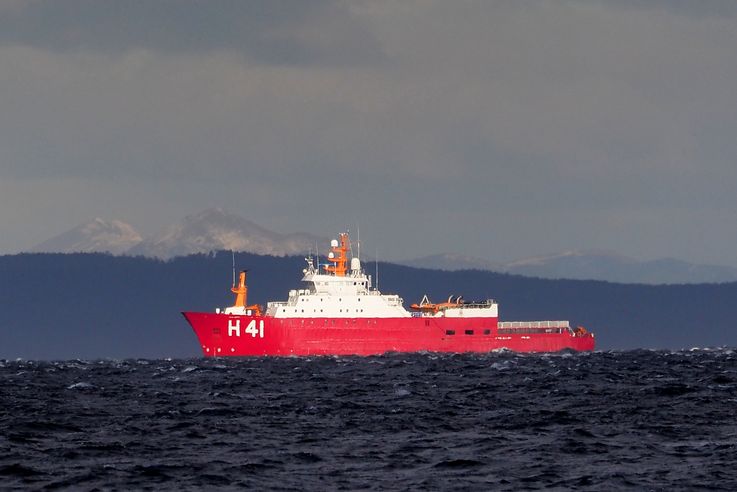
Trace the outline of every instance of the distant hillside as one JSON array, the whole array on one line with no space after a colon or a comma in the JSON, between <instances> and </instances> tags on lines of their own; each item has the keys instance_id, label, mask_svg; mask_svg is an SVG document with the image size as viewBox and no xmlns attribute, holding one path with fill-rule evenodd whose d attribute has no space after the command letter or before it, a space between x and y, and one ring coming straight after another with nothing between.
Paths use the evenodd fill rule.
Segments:
<instances>
[{"instance_id":1,"label":"distant hillside","mask_svg":"<svg viewBox=\"0 0 737 492\"><path fill-rule=\"evenodd\" d=\"M710 283L737 282L737 268L711 265L700 265L674 259L663 259L642 261L608 252L592 251L569 251L555 255L527 258L506 263L493 263L482 259L456 254L440 254L399 262L402 264L422 268L433 268L453 271L468 269L486 270L525 276L554 279L600 280L614 282L652 284Z\"/></svg>"},{"instance_id":2,"label":"distant hillside","mask_svg":"<svg viewBox=\"0 0 737 492\"><path fill-rule=\"evenodd\" d=\"M192 357L200 355L196 338L180 314L182 310L209 310L231 304L231 258L229 252L212 255L192 255L167 261L100 254L27 254L0 256L0 296L3 313L0 323L0 358L65 359L69 358ZM653 286L617 284L594 281L537 279L482 271L446 271L419 269L380 263L380 290L401 295L407 305L427 293L431 299L444 299L451 294L463 294L466 299L497 298L502 320L568 319L596 332L598 349L675 348L737 346L734 307L737 303L737 282L728 284ZM249 299L259 303L286 298L288 290L297 286L304 263L302 257L280 257L240 254L236 256L237 266L249 269Z\"/></svg>"},{"instance_id":3,"label":"distant hillside","mask_svg":"<svg viewBox=\"0 0 737 492\"><path fill-rule=\"evenodd\" d=\"M505 268L504 264L500 263L496 263L483 259L456 253L445 253L441 254L430 255L414 259L404 260L395 263L416 268L424 268L453 271L462 270L486 270L490 271L503 272Z\"/></svg>"}]
</instances>

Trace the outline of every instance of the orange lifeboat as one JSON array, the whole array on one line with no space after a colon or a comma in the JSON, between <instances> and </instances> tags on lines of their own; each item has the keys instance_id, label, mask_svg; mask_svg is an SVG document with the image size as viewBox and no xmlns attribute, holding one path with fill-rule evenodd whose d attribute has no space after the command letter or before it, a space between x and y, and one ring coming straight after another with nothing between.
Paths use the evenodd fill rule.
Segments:
<instances>
[{"instance_id":1,"label":"orange lifeboat","mask_svg":"<svg viewBox=\"0 0 737 492\"><path fill-rule=\"evenodd\" d=\"M445 303L431 303L426 295L424 295L422 300L418 303L412 304L410 308L422 312L426 312L434 314L440 311L450 308L459 307L464 303L461 295L455 298L451 295Z\"/></svg>"}]
</instances>

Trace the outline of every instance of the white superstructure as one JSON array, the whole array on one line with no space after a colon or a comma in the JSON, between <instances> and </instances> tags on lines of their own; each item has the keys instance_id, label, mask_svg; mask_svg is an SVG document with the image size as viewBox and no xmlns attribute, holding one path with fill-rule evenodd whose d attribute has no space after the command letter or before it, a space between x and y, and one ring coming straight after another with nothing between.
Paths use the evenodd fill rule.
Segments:
<instances>
[{"instance_id":1,"label":"white superstructure","mask_svg":"<svg viewBox=\"0 0 737 492\"><path fill-rule=\"evenodd\" d=\"M304 271L304 288L290 291L287 302L268 302L265 315L280 318L320 318L324 317L337 318L365 318L409 317L413 315L403 307L403 299L397 295L383 295L376 289L371 289L371 278L362 271L359 258L351 259L351 270L344 276L321 273L315 267L311 258L307 258L308 266Z\"/></svg>"},{"instance_id":2,"label":"white superstructure","mask_svg":"<svg viewBox=\"0 0 737 492\"><path fill-rule=\"evenodd\" d=\"M402 298L397 295L384 295L371 286L371 276L365 274L357 257L351 258L349 271L346 253L350 247L347 234L340 234L340 245L336 239L331 242L331 250L327 260L334 264L321 266L327 273L320 272L320 265L316 268L311 257L306 258L307 263L302 280L304 287L290 291L286 302L268 302L265 315L277 318L395 318L414 317L496 317L498 313L497 303L490 301L469 304L461 303L459 298L456 303L446 303L437 309L415 309L420 312L410 312L404 308Z\"/></svg>"}]
</instances>

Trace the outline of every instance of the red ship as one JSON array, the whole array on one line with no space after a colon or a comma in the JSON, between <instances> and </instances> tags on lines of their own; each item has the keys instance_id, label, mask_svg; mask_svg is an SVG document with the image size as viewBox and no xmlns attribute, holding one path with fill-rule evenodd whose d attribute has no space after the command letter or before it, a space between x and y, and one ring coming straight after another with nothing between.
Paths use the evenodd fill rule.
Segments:
<instances>
[{"instance_id":1,"label":"red ship","mask_svg":"<svg viewBox=\"0 0 737 492\"><path fill-rule=\"evenodd\" d=\"M240 274L239 283L231 289L236 296L234 305L211 313L187 312L182 313L192 327L206 357L245 356L375 355L391 352L470 352L481 353L501 349L523 352L554 352L564 350L589 351L594 349L594 335L581 327L573 329L568 321L498 322L498 304L492 299L481 302L466 302L460 297L450 297L446 302L433 303L425 296L408 311L403 307L403 299L397 295L386 295L373 288L371 276L365 273L357 256L347 259L351 249L348 233L332 241L327 265L315 265L312 257L306 258L302 289L291 290L286 301L268 303L264 311L260 305L247 305L246 271Z\"/></svg>"}]
</instances>

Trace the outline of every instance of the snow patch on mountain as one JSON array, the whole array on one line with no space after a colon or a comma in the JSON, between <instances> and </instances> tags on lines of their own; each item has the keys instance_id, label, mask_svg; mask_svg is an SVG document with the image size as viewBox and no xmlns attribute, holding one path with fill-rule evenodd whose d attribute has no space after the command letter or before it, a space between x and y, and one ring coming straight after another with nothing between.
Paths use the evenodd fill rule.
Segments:
<instances>
[{"instance_id":1,"label":"snow patch on mountain","mask_svg":"<svg viewBox=\"0 0 737 492\"><path fill-rule=\"evenodd\" d=\"M246 219L218 208L187 216L180 222L166 228L159 233L146 239L129 250L127 254L155 257L166 259L178 256L222 250L229 250L247 252L258 254L279 256L301 254L314 249L316 243L324 243L326 239L304 233L280 234L266 229Z\"/></svg>"},{"instance_id":2,"label":"snow patch on mountain","mask_svg":"<svg viewBox=\"0 0 737 492\"><path fill-rule=\"evenodd\" d=\"M141 242L143 238L132 226L124 222L117 220L108 221L100 218L96 218L91 221L80 225L68 231L47 240L31 248L29 252L59 252L63 253L86 252L107 252L115 254L120 254L124 253Z\"/></svg>"}]
</instances>

